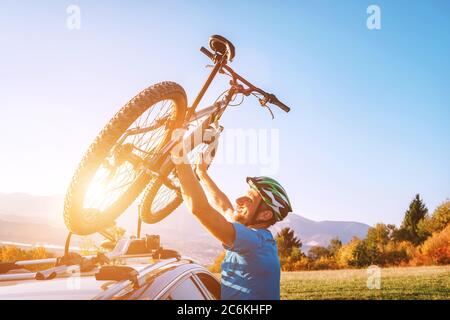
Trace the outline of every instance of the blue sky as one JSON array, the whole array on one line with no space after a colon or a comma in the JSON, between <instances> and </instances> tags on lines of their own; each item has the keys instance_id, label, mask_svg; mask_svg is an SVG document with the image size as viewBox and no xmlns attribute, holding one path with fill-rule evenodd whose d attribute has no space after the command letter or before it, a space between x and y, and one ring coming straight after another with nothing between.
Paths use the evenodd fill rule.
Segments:
<instances>
[{"instance_id":1,"label":"blue sky","mask_svg":"<svg viewBox=\"0 0 450 320\"><path fill-rule=\"evenodd\" d=\"M280 170L276 176L287 188L296 212L314 220L353 220L372 224L380 221L399 224L414 193L421 193L430 210L450 196L450 89L450 36L449 1L228 1L223 4L210 1L43 1L2 1L0 13L0 119L2 156L0 160L0 192L25 192L33 194L63 194L82 155L96 135L117 110L140 90L163 79L178 82L185 88L191 103L207 74L207 60L198 50L212 34L221 34L233 41L237 51L232 67L262 88L274 93L293 109L288 115L277 111L275 121L258 107L257 101L248 99L242 107L230 110L223 118L224 128L274 128L280 130ZM211 174L233 199L245 189L244 177L260 173L257 165L223 165L212 166ZM67 8L72 3L81 8L81 30L66 29ZM367 6L377 4L381 10L381 30L367 30ZM223 78L212 87L203 103L213 100L225 87Z\"/></svg>"}]
</instances>

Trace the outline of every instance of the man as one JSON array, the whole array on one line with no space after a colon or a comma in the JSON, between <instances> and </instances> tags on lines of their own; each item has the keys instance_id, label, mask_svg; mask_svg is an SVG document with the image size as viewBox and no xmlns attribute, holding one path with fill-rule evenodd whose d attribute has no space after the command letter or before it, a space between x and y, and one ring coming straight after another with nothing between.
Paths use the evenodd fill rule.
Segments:
<instances>
[{"instance_id":1,"label":"man","mask_svg":"<svg viewBox=\"0 0 450 320\"><path fill-rule=\"evenodd\" d=\"M221 298L225 300L252 300L263 299L276 300L280 298L280 266L276 243L271 233L266 229L284 218L292 209L286 193L279 183L273 179L266 177L247 178L249 188L245 195L236 199L236 208L234 209L228 197L221 191L207 174L205 161L196 162L195 171L185 156L179 156L176 152L172 152L172 159L175 164L181 187L185 204L207 230L222 243L226 250L226 254L222 264L221 285Z\"/></svg>"}]
</instances>

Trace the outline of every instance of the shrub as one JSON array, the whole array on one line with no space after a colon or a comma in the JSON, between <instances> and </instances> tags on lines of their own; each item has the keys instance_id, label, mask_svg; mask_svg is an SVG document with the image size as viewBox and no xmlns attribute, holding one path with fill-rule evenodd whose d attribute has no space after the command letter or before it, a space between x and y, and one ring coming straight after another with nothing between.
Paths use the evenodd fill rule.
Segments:
<instances>
[{"instance_id":1,"label":"shrub","mask_svg":"<svg viewBox=\"0 0 450 320\"><path fill-rule=\"evenodd\" d=\"M397 242L392 241L383 246L381 257L381 261L383 266L389 266L406 265L411 258L412 258L414 254L415 248L411 243L407 241Z\"/></svg>"},{"instance_id":2,"label":"shrub","mask_svg":"<svg viewBox=\"0 0 450 320\"><path fill-rule=\"evenodd\" d=\"M441 232L435 233L424 242L418 249L411 264L420 265L427 265L431 264L436 265L450 264L450 224L445 228Z\"/></svg>"},{"instance_id":3,"label":"shrub","mask_svg":"<svg viewBox=\"0 0 450 320\"><path fill-rule=\"evenodd\" d=\"M336 264L336 259L333 257L327 256L329 257L323 256L318 259L311 262L311 264L310 269L319 270L334 269L338 269L339 267L337 263Z\"/></svg>"},{"instance_id":4,"label":"shrub","mask_svg":"<svg viewBox=\"0 0 450 320\"><path fill-rule=\"evenodd\" d=\"M297 268L302 268L303 271L308 264L307 262L308 260L301 251L300 248L292 248L291 253L289 256L281 255L279 256L281 269L283 271L290 271L301 270Z\"/></svg>"},{"instance_id":5,"label":"shrub","mask_svg":"<svg viewBox=\"0 0 450 320\"><path fill-rule=\"evenodd\" d=\"M298 239L295 235L294 230L287 227L285 227L279 232L277 234L275 238L277 244L278 252L278 253L280 257L287 257L291 255L292 251L296 249L300 249L302 247L302 243L300 239Z\"/></svg>"},{"instance_id":6,"label":"shrub","mask_svg":"<svg viewBox=\"0 0 450 320\"><path fill-rule=\"evenodd\" d=\"M304 256L302 258L292 263L291 266L292 271L309 270L311 269L311 260Z\"/></svg>"}]
</instances>

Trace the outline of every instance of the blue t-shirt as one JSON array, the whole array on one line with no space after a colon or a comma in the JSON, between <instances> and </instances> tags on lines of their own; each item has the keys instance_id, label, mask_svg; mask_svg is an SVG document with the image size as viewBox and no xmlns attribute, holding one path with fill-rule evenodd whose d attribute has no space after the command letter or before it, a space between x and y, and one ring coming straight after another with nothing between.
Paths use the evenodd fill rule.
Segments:
<instances>
[{"instance_id":1,"label":"blue t-shirt","mask_svg":"<svg viewBox=\"0 0 450 320\"><path fill-rule=\"evenodd\" d=\"M276 300L280 299L280 265L276 243L271 233L266 229L256 229L248 228L241 224L237 223L233 223L236 237L232 247L223 246L226 250L226 254L221 266L222 267L221 280L221 298L225 300Z\"/></svg>"}]
</instances>

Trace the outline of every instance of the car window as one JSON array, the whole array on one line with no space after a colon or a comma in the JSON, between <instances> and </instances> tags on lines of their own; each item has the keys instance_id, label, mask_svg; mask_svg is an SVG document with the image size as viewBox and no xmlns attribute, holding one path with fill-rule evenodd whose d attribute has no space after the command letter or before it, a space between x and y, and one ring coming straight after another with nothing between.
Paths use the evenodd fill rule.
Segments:
<instances>
[{"instance_id":1,"label":"car window","mask_svg":"<svg viewBox=\"0 0 450 320\"><path fill-rule=\"evenodd\" d=\"M221 293L220 283L212 276L206 273L201 272L196 274L196 275L210 293L216 300L220 300L220 291Z\"/></svg>"},{"instance_id":2,"label":"car window","mask_svg":"<svg viewBox=\"0 0 450 320\"><path fill-rule=\"evenodd\" d=\"M198 287L197 286L192 280L190 277L183 280L173 288L172 288L168 297L166 298L169 300L205 300L205 298Z\"/></svg>"}]
</instances>

